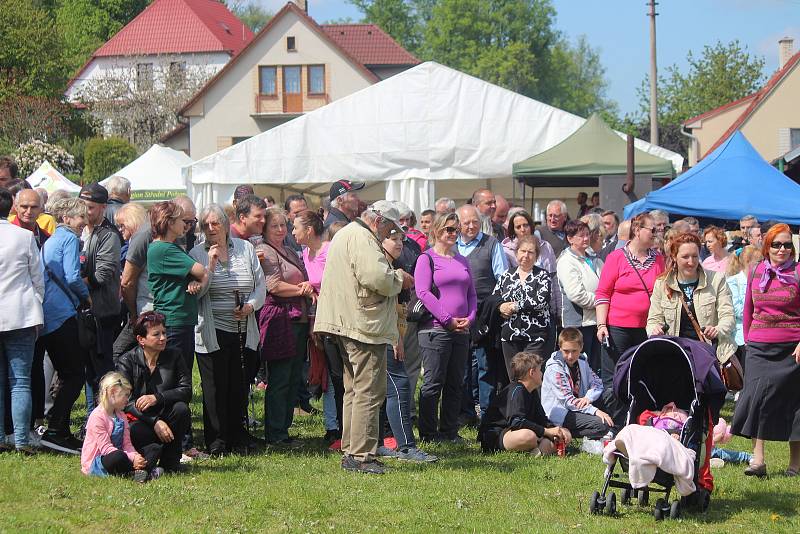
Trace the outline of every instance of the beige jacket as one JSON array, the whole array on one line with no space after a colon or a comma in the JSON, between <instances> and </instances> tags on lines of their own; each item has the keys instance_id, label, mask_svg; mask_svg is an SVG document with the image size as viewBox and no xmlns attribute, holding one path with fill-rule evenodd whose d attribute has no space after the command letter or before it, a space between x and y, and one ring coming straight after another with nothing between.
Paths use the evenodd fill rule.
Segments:
<instances>
[{"instance_id":1,"label":"beige jacket","mask_svg":"<svg viewBox=\"0 0 800 534\"><path fill-rule=\"evenodd\" d=\"M318 302L314 327L315 332L347 337L367 344L398 344L397 296L402 288L403 278L399 271L394 270L386 259L375 234L361 220L355 220L337 232L329 247Z\"/></svg>"},{"instance_id":2,"label":"beige jacket","mask_svg":"<svg viewBox=\"0 0 800 534\"><path fill-rule=\"evenodd\" d=\"M694 293L694 304L695 316L701 328L708 326L716 326L718 331L717 344L717 357L720 362L726 362L737 348L734 341L735 327L735 320L731 294L723 274L704 270L698 266L699 276L698 285ZM667 276L657 279L653 290L646 328L649 335L656 329L666 324L669 328L668 334L677 336L680 331L682 307L679 288L674 272L670 272ZM666 286L672 288L672 297L667 296Z\"/></svg>"}]
</instances>

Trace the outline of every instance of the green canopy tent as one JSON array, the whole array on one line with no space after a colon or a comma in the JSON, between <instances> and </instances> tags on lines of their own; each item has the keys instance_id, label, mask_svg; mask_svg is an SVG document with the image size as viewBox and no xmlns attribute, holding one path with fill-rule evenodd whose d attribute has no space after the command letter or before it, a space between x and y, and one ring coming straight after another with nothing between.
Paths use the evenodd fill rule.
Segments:
<instances>
[{"instance_id":1,"label":"green canopy tent","mask_svg":"<svg viewBox=\"0 0 800 534\"><path fill-rule=\"evenodd\" d=\"M531 187L598 187L599 176L622 175L627 174L627 142L610 128L597 114L593 114L584 124L569 137L557 145L545 151L513 164L513 176L521 182ZM672 178L675 174L672 162L635 148L635 174Z\"/></svg>"}]
</instances>

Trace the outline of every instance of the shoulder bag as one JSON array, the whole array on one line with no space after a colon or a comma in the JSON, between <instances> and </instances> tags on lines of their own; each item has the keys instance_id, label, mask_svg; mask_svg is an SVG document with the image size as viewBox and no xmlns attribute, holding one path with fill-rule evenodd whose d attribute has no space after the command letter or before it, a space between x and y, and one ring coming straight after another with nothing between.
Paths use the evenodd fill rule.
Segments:
<instances>
[{"instance_id":1,"label":"shoulder bag","mask_svg":"<svg viewBox=\"0 0 800 534\"><path fill-rule=\"evenodd\" d=\"M412 293L408 308L406 320L409 322L414 322L420 324L430 322L433 318L432 314L424 305L415 292ZM439 291L433 280L434 268L433 260L430 254L424 253L423 255L427 257L430 265L431 273L431 283L430 292L439 299L440 296Z\"/></svg>"}]
</instances>

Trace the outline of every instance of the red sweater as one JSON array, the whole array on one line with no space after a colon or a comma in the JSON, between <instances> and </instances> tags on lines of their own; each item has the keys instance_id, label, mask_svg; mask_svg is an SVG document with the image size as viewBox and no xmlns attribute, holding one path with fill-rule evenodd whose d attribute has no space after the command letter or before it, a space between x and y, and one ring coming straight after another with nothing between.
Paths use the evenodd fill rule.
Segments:
<instances>
[{"instance_id":1,"label":"red sweater","mask_svg":"<svg viewBox=\"0 0 800 534\"><path fill-rule=\"evenodd\" d=\"M596 292L596 305L603 304L609 304L609 311L606 322L610 326L633 328L645 328L650 304L650 299L656 279L665 269L663 256L657 254L654 260L647 270L639 270L638 275L626 258L624 249L618 249L609 254L603 267ZM642 283L642 278L648 289L647 293Z\"/></svg>"}]
</instances>

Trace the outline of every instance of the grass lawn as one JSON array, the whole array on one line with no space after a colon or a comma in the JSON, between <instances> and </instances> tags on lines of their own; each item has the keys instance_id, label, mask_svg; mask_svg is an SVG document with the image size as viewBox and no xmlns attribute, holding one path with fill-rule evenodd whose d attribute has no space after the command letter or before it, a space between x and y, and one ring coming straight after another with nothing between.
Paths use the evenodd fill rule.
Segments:
<instances>
[{"instance_id":1,"label":"grass lawn","mask_svg":"<svg viewBox=\"0 0 800 534\"><path fill-rule=\"evenodd\" d=\"M80 473L78 458L43 454L29 458L10 453L0 455L0 531L60 531L119 532L126 527L133 532L157 531L428 532L434 531L481 532L744 532L800 532L800 481L780 475L788 462L787 444L769 444L767 460L773 476L763 481L743 476L743 466L729 465L715 472L716 486L708 513L655 523L651 507L621 506L617 517L592 516L586 511L592 491L601 487L604 467L599 457L573 451L567 458L536 459L520 454L483 455L476 444L430 446L425 449L441 456L439 463L424 465L388 461L392 472L381 477L344 472L339 466L340 456L325 449L321 416L297 418L291 433L305 442L299 449L247 457L231 457L194 464L190 474L163 478L142 486L129 480L87 478ZM193 409L196 442L201 444L199 390L196 385ZM736 437L730 447L746 449L749 443ZM463 435L474 440L475 430L463 430Z\"/></svg>"}]
</instances>

